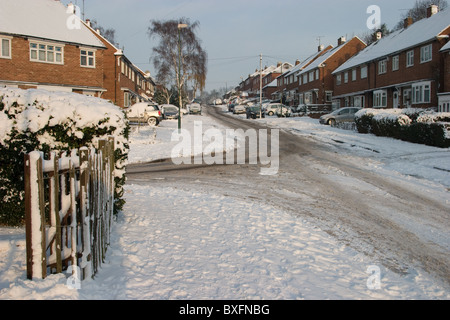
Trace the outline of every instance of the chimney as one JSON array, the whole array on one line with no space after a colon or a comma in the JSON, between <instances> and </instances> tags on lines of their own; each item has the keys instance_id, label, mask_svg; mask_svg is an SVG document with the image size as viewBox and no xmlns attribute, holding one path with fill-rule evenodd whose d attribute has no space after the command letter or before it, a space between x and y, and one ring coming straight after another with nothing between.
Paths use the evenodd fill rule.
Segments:
<instances>
[{"instance_id":1,"label":"chimney","mask_svg":"<svg viewBox=\"0 0 450 320\"><path fill-rule=\"evenodd\" d=\"M278 62L277 65L277 67L280 67L282 64L282 62Z\"/></svg>"},{"instance_id":2,"label":"chimney","mask_svg":"<svg viewBox=\"0 0 450 320\"><path fill-rule=\"evenodd\" d=\"M345 43L346 42L346 38L342 36L342 38L341 36L338 40L338 46L339 46Z\"/></svg>"},{"instance_id":3,"label":"chimney","mask_svg":"<svg viewBox=\"0 0 450 320\"><path fill-rule=\"evenodd\" d=\"M413 20L412 17L407 17L404 21L404 29L408 28L410 26L413 24Z\"/></svg>"},{"instance_id":4,"label":"chimney","mask_svg":"<svg viewBox=\"0 0 450 320\"><path fill-rule=\"evenodd\" d=\"M439 9L440 8L436 5L430 5L427 9L427 18L429 18L435 14L438 13Z\"/></svg>"},{"instance_id":5,"label":"chimney","mask_svg":"<svg viewBox=\"0 0 450 320\"><path fill-rule=\"evenodd\" d=\"M376 34L375 37L376 35L376 40L380 40L383 36L383 34L381 30L377 30Z\"/></svg>"},{"instance_id":6,"label":"chimney","mask_svg":"<svg viewBox=\"0 0 450 320\"><path fill-rule=\"evenodd\" d=\"M318 52L320 52L324 50L324 45L319 45L318 48Z\"/></svg>"},{"instance_id":7,"label":"chimney","mask_svg":"<svg viewBox=\"0 0 450 320\"><path fill-rule=\"evenodd\" d=\"M86 19L86 24L90 27L91 27L91 23L90 19Z\"/></svg>"},{"instance_id":8,"label":"chimney","mask_svg":"<svg viewBox=\"0 0 450 320\"><path fill-rule=\"evenodd\" d=\"M295 62L295 66L299 65L300 64L300 60L297 59Z\"/></svg>"}]
</instances>

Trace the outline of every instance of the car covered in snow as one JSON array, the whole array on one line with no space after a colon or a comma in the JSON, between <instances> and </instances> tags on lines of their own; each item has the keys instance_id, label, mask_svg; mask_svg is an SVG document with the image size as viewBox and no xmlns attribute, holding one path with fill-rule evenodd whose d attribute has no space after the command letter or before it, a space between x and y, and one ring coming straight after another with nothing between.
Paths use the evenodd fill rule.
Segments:
<instances>
[{"instance_id":1,"label":"car covered in snow","mask_svg":"<svg viewBox=\"0 0 450 320\"><path fill-rule=\"evenodd\" d=\"M179 109L177 106L169 104L163 104L165 105L161 105L160 107L162 111L163 117L165 119L178 119L179 113Z\"/></svg>"},{"instance_id":2,"label":"car covered in snow","mask_svg":"<svg viewBox=\"0 0 450 320\"><path fill-rule=\"evenodd\" d=\"M329 114L324 115L320 117L319 121L321 124L328 125L335 125L336 123L347 122L351 122L355 121L355 115L359 110L360 112L361 108L353 107L345 107L347 108L342 108L335 111Z\"/></svg>"},{"instance_id":3,"label":"car covered in snow","mask_svg":"<svg viewBox=\"0 0 450 320\"><path fill-rule=\"evenodd\" d=\"M246 105L242 104L239 104L235 105L233 110L233 114L245 114L246 112Z\"/></svg>"},{"instance_id":4,"label":"car covered in snow","mask_svg":"<svg viewBox=\"0 0 450 320\"><path fill-rule=\"evenodd\" d=\"M163 118L162 112L156 104L147 103L137 103L130 107L125 111L130 122L141 123L146 123L151 126L156 126L160 123Z\"/></svg>"},{"instance_id":5,"label":"car covered in snow","mask_svg":"<svg viewBox=\"0 0 450 320\"><path fill-rule=\"evenodd\" d=\"M287 107L282 104L278 103L270 103L265 105L266 113L269 117L270 116L276 115L278 109L282 107L286 108Z\"/></svg>"},{"instance_id":6,"label":"car covered in snow","mask_svg":"<svg viewBox=\"0 0 450 320\"><path fill-rule=\"evenodd\" d=\"M201 115L202 111L202 108L200 104L198 103L193 103L189 105L188 106L189 114L197 114Z\"/></svg>"}]
</instances>

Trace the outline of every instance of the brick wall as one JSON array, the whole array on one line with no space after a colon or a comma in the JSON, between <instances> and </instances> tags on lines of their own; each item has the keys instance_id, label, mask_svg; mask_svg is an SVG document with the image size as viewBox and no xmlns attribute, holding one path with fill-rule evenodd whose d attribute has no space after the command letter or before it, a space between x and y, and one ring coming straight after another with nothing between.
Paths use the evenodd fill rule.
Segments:
<instances>
[{"instance_id":1,"label":"brick wall","mask_svg":"<svg viewBox=\"0 0 450 320\"><path fill-rule=\"evenodd\" d=\"M80 49L73 45L64 45L64 64L62 65L30 61L30 44L29 40L23 38L13 37L11 44L11 49L12 59L0 59L0 80L4 80L45 84L78 86L99 87L103 87L103 49L96 49L96 68L86 68L80 66Z\"/></svg>"}]
</instances>

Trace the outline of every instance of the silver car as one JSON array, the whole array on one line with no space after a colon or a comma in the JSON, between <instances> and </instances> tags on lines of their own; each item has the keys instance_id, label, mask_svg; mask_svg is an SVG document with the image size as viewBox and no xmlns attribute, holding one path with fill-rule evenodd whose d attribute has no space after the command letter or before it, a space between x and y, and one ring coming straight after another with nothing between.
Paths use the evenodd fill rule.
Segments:
<instances>
[{"instance_id":1,"label":"silver car","mask_svg":"<svg viewBox=\"0 0 450 320\"><path fill-rule=\"evenodd\" d=\"M153 104L145 103L137 103L126 110L127 116L130 122L147 123L151 126L157 126L161 121L163 119L162 114L158 106Z\"/></svg>"},{"instance_id":2,"label":"silver car","mask_svg":"<svg viewBox=\"0 0 450 320\"><path fill-rule=\"evenodd\" d=\"M336 123L347 122L353 122L355 119L355 115L357 112L361 110L361 108L351 107L347 107L345 108L339 109L329 114L321 116L319 120L321 124L334 126Z\"/></svg>"}]
</instances>

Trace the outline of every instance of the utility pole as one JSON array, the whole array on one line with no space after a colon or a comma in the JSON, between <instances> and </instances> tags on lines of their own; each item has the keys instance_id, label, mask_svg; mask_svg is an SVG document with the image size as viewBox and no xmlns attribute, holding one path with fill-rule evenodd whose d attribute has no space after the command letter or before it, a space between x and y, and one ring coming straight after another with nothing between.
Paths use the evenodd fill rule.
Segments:
<instances>
[{"instance_id":1,"label":"utility pole","mask_svg":"<svg viewBox=\"0 0 450 320\"><path fill-rule=\"evenodd\" d=\"M263 57L261 53L260 58L260 119L262 119L262 57Z\"/></svg>"}]
</instances>

